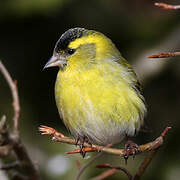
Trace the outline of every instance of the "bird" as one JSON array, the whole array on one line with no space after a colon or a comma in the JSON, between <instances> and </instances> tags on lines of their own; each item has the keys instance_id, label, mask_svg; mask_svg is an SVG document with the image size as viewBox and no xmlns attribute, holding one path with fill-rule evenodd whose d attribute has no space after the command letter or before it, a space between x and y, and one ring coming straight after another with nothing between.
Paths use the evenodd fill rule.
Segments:
<instances>
[{"instance_id":1,"label":"bird","mask_svg":"<svg viewBox=\"0 0 180 180\"><path fill-rule=\"evenodd\" d=\"M105 146L109 144L116 144L121 142L126 137L134 136L140 129L143 124L145 115L147 110L145 100L142 94L142 88L132 67L123 57L110 38L97 31L78 27L76 28L71 28L61 35L54 48L53 54L49 61L45 65L43 69L57 66L59 69L56 80L55 87L55 95L56 103L60 116L66 127L75 139L76 141L82 143L87 142L91 144L101 145Z\"/></svg>"}]
</instances>

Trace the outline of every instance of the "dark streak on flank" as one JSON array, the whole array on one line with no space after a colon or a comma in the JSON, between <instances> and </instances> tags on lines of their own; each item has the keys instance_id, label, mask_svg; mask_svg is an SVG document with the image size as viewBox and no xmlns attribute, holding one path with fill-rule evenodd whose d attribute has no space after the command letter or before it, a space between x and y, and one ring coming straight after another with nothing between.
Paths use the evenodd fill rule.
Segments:
<instances>
[{"instance_id":1,"label":"dark streak on flank","mask_svg":"<svg viewBox=\"0 0 180 180\"><path fill-rule=\"evenodd\" d=\"M79 38L83 35L83 31L85 31L85 29L83 28L73 28L68 30L59 38L59 39L56 44L55 47L54 51L57 52L61 51L59 50L64 50L68 47L69 43L78 38Z\"/></svg>"}]
</instances>

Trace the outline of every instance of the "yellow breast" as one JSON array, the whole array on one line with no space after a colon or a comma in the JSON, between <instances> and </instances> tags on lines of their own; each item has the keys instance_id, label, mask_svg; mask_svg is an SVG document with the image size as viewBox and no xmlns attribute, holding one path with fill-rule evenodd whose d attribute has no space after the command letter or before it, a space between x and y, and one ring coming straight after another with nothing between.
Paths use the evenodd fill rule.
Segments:
<instances>
[{"instance_id":1,"label":"yellow breast","mask_svg":"<svg viewBox=\"0 0 180 180\"><path fill-rule=\"evenodd\" d=\"M68 66L65 71L59 71L56 82L55 93L56 101L58 109L67 128L76 136L80 135L84 135L95 141L93 142L100 144L100 141L104 140L105 136L111 136L116 142L115 138L127 134L134 135L135 129L139 129L139 128L142 123L142 116L144 116L145 109L145 105L140 97L129 82L132 77L127 76L128 71L114 62L110 61L105 62L100 64L91 64L91 66L87 68L76 68L73 66ZM113 140L109 138L106 143Z\"/></svg>"}]
</instances>

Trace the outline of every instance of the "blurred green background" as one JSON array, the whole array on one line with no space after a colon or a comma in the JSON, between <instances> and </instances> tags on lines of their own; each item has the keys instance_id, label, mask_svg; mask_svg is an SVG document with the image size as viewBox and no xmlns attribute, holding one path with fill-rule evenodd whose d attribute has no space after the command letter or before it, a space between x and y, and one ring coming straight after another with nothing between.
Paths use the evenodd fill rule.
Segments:
<instances>
[{"instance_id":1,"label":"blurred green background","mask_svg":"<svg viewBox=\"0 0 180 180\"><path fill-rule=\"evenodd\" d=\"M0 0L0 58L11 74L13 78L17 80L21 104L20 133L23 140L27 147L29 153L34 161L38 164L40 171L43 180L53 180L62 179L71 180L76 176L78 169L76 165L77 160L83 164L89 161L93 154L88 154L84 160L80 155L66 155L65 152L70 151L76 147L52 142L49 137L39 135L38 128L41 124L50 126L66 134L68 134L59 117L56 107L54 97L54 85L58 68L50 69L43 71L43 67L51 56L54 46L60 35L68 29L74 27L83 27L100 31L111 38L123 55L133 66L143 85L144 93L148 107L148 114L146 118L146 126L149 130L146 132L141 132L134 139L137 143L142 144L152 140L158 136L167 125L173 127L169 133L164 144L145 173L144 179L149 180L176 180L180 175L180 146L179 142L180 130L180 58L153 60L146 57L156 53L175 51L180 51L180 11L166 11L154 6L155 1L141 0L134 0L130 1L122 0L90 0L92 1L83 0ZM99 163L110 163L114 165L120 165L127 168L133 175L146 154L137 155L134 161L130 158L126 167L123 159L115 156L104 154L101 158L92 164L83 174L82 179L86 180L100 174L103 170L96 169L95 165ZM0 117L6 113L10 125L13 113L11 104L12 100L9 88L1 73L0 76ZM108 178L112 180L123 179L128 179L121 171ZM2 180L7 180L1 171ZM173 1L177 5L180 1Z\"/></svg>"}]
</instances>

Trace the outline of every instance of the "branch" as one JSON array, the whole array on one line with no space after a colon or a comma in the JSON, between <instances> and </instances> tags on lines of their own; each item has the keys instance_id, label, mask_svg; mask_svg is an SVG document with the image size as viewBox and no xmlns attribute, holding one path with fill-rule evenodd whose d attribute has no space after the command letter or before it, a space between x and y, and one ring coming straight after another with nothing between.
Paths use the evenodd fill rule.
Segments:
<instances>
[{"instance_id":1,"label":"branch","mask_svg":"<svg viewBox=\"0 0 180 180\"><path fill-rule=\"evenodd\" d=\"M1 155L9 155L11 151L12 150L13 150L15 154L19 165L22 169L22 172L31 180L38 180L40 179L39 174L33 163L30 158L26 149L24 145L21 141L19 134L18 127L19 116L20 110L19 100L17 86L16 82L13 81L10 75L0 60L0 70L4 76L11 90L12 95L13 99L14 117L13 115L14 129L13 133L10 134L10 133L6 127L6 120L5 116L1 119L0 124L0 134L1 138L4 142L0 144L4 144L7 146L0 146L0 151L4 149L7 153ZM5 168L3 169L7 169L9 168Z\"/></svg>"},{"instance_id":2,"label":"branch","mask_svg":"<svg viewBox=\"0 0 180 180\"><path fill-rule=\"evenodd\" d=\"M15 154L17 159L17 161L11 163L8 165L3 165L2 164L1 169L5 170L9 170L11 168L8 168L9 167L13 168L14 167L10 165L16 164L16 166L18 161L19 168L20 166L22 170L23 168L23 171L28 178L34 180L39 180L39 174L33 163L30 158L24 145L21 141L19 137L13 134L10 135L7 128L6 127L6 121L5 116L1 119L0 124L0 133L2 141L2 144L6 144L2 146L0 146L0 153L1 157L9 155L12 150ZM8 167L6 168L2 168L4 167Z\"/></svg>"},{"instance_id":3,"label":"branch","mask_svg":"<svg viewBox=\"0 0 180 180\"><path fill-rule=\"evenodd\" d=\"M114 170L121 170L128 176L129 180L140 180L140 179L144 173L150 163L157 152L159 148L155 147L155 149L151 150L148 154L144 159L144 160L141 164L139 168L137 173L136 173L134 177L133 177L127 169L119 166L113 166L108 164L104 164L98 165L95 167L102 168L110 168L112 169L104 172L100 175L90 180L100 180L105 179L105 178L110 176L116 173L117 171ZM162 133L160 137L164 137L167 133L170 128L168 126Z\"/></svg>"},{"instance_id":4,"label":"branch","mask_svg":"<svg viewBox=\"0 0 180 180\"><path fill-rule=\"evenodd\" d=\"M19 138L17 142L17 140L16 135L13 139L13 137L11 138L13 146L13 150L20 164L20 166L23 170L24 173L25 171L25 175L30 179L35 180L39 180L40 178L39 173L35 166L36 165L32 162L31 158L30 158L25 146L24 145Z\"/></svg>"},{"instance_id":5,"label":"branch","mask_svg":"<svg viewBox=\"0 0 180 180\"><path fill-rule=\"evenodd\" d=\"M113 169L120 170L125 173L128 177L129 180L133 180L133 178L129 171L126 169L122 167L118 166L113 166L109 164L102 164L95 166L98 168L109 168Z\"/></svg>"},{"instance_id":6,"label":"branch","mask_svg":"<svg viewBox=\"0 0 180 180\"><path fill-rule=\"evenodd\" d=\"M146 157L145 157L143 162L141 164L138 170L138 171L134 177L134 179L132 180L139 180L141 178L148 166L151 162L153 158L157 152L159 148L156 148L154 149L148 153ZM162 137L162 138L167 134L169 129L171 128L169 127L167 127L162 133L160 137Z\"/></svg>"},{"instance_id":7,"label":"branch","mask_svg":"<svg viewBox=\"0 0 180 180\"><path fill-rule=\"evenodd\" d=\"M162 53L149 56L147 57L150 58L162 58L173 57L180 56L180 52L173 52L171 53Z\"/></svg>"},{"instance_id":8,"label":"branch","mask_svg":"<svg viewBox=\"0 0 180 180\"><path fill-rule=\"evenodd\" d=\"M164 3L155 3L155 6L157 6L166 10L175 10L180 9L180 5L172 5Z\"/></svg>"},{"instance_id":9,"label":"branch","mask_svg":"<svg viewBox=\"0 0 180 180\"><path fill-rule=\"evenodd\" d=\"M20 108L19 99L17 87L17 81L13 81L9 73L5 67L0 60L0 70L4 76L10 88L13 99L13 104L14 114L13 118L14 126L14 131L17 135L18 133L18 121L20 112Z\"/></svg>"},{"instance_id":10,"label":"branch","mask_svg":"<svg viewBox=\"0 0 180 180\"><path fill-rule=\"evenodd\" d=\"M101 153L99 153L95 156L86 164L80 168L75 180L79 180L80 178L80 177L85 170L93 163L96 159L102 155L102 151Z\"/></svg>"},{"instance_id":11,"label":"branch","mask_svg":"<svg viewBox=\"0 0 180 180\"><path fill-rule=\"evenodd\" d=\"M85 170L97 159L101 156L103 152L98 153L96 156L95 156L87 163L83 166L81 168L79 163L78 165L77 163L78 168L79 166L79 171L76 177L76 180L79 180L80 178L80 177ZM110 147L113 145L110 144L105 147Z\"/></svg>"},{"instance_id":12,"label":"branch","mask_svg":"<svg viewBox=\"0 0 180 180\"><path fill-rule=\"evenodd\" d=\"M39 131L44 135L49 135L51 136L53 141L60 142L64 143L69 144L77 145L77 142L73 139L65 136L61 133L50 127L41 125L43 126L40 126ZM85 148L82 149L83 152L105 152L111 154L117 155L121 157L124 157L124 154L125 150L123 149L112 148L103 146L95 145L93 144L91 145L87 143L84 143ZM140 145L139 147L141 151L142 152L136 152L139 153L149 151L159 148L163 143L163 139L164 137L167 133L170 128L171 127L167 127L160 136L153 141L146 144ZM70 154L80 153L81 151L80 149L76 149L76 150L69 153L68 154L72 153ZM129 156L133 155L133 151L132 153L130 149ZM78 145L80 145L80 142L78 142Z\"/></svg>"},{"instance_id":13,"label":"branch","mask_svg":"<svg viewBox=\"0 0 180 180\"><path fill-rule=\"evenodd\" d=\"M117 169L111 169L109 170L108 170L104 172L98 176L95 177L90 180L102 180L114 174L119 170Z\"/></svg>"},{"instance_id":14,"label":"branch","mask_svg":"<svg viewBox=\"0 0 180 180\"><path fill-rule=\"evenodd\" d=\"M150 163L157 152L158 149L156 149L151 151L150 151L144 159L144 160L141 164L138 170L138 171L134 177L134 179L132 180L139 180L142 176Z\"/></svg>"},{"instance_id":15,"label":"branch","mask_svg":"<svg viewBox=\"0 0 180 180\"><path fill-rule=\"evenodd\" d=\"M171 65L171 61L160 61L146 60L145 56L146 57L147 57L152 54L156 54L159 52L164 52L164 50L171 49L176 49L180 47L180 35L179 37L180 31L180 26L178 26L167 36L160 42L155 46L146 50L134 59L133 64L132 64L136 72L141 83L145 85L147 83L163 71L168 67Z\"/></svg>"},{"instance_id":16,"label":"branch","mask_svg":"<svg viewBox=\"0 0 180 180\"><path fill-rule=\"evenodd\" d=\"M9 155L13 148L13 146L10 142L9 139L9 135L7 131L6 122L6 116L2 116L2 118L0 120L0 158L2 158L8 155Z\"/></svg>"},{"instance_id":17,"label":"branch","mask_svg":"<svg viewBox=\"0 0 180 180\"><path fill-rule=\"evenodd\" d=\"M4 164L0 166L0 169L5 170L10 170L18 166L19 166L19 162L17 161L7 164Z\"/></svg>"}]
</instances>

